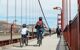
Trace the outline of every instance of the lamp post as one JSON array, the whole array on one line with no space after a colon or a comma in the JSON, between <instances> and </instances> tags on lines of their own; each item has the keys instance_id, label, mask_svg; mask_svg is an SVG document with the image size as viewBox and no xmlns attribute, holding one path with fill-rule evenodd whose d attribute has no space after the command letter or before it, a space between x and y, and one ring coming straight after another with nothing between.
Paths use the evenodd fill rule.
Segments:
<instances>
[{"instance_id":1,"label":"lamp post","mask_svg":"<svg viewBox=\"0 0 80 50\"><path fill-rule=\"evenodd\" d=\"M61 28L63 31L63 21L62 12L62 8L60 7L55 7L52 9L59 10L61 11L60 15L59 13L58 16L61 16ZM58 17L57 16L57 18L58 18ZM58 22L58 21L57 20L57 22ZM58 27L58 24L57 25Z\"/></svg>"},{"instance_id":2,"label":"lamp post","mask_svg":"<svg viewBox=\"0 0 80 50\"><path fill-rule=\"evenodd\" d=\"M55 7L52 9L62 10L62 8L60 7Z\"/></svg>"},{"instance_id":3,"label":"lamp post","mask_svg":"<svg viewBox=\"0 0 80 50\"><path fill-rule=\"evenodd\" d=\"M13 41L12 36L13 30L17 29L16 28L16 21L15 19L11 25L11 37L10 35L11 39L11 43L13 43L13 42L12 39Z\"/></svg>"}]
</instances>

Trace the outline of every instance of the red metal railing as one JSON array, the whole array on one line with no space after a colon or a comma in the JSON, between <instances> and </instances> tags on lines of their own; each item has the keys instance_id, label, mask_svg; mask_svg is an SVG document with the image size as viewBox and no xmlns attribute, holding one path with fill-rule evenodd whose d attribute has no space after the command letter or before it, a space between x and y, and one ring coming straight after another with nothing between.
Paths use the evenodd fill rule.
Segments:
<instances>
[{"instance_id":1,"label":"red metal railing","mask_svg":"<svg viewBox=\"0 0 80 50\"><path fill-rule=\"evenodd\" d=\"M79 21L78 14L71 22L70 20L70 24L66 26L65 30L63 32L64 38L67 43L69 48L71 49L69 50L80 50L80 46L79 37Z\"/></svg>"}]
</instances>

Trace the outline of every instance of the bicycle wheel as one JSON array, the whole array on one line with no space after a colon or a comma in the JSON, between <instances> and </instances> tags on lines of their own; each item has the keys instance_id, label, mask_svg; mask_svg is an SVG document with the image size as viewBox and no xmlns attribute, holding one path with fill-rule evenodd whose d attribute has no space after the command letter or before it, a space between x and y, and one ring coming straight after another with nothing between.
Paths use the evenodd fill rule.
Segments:
<instances>
[{"instance_id":1,"label":"bicycle wheel","mask_svg":"<svg viewBox=\"0 0 80 50\"><path fill-rule=\"evenodd\" d=\"M20 37L20 47L22 47L22 39Z\"/></svg>"},{"instance_id":2,"label":"bicycle wheel","mask_svg":"<svg viewBox=\"0 0 80 50\"><path fill-rule=\"evenodd\" d=\"M41 40L39 40L39 47L41 44Z\"/></svg>"},{"instance_id":3,"label":"bicycle wheel","mask_svg":"<svg viewBox=\"0 0 80 50\"><path fill-rule=\"evenodd\" d=\"M40 37L38 41L40 47L41 43L42 45L42 39Z\"/></svg>"}]
</instances>

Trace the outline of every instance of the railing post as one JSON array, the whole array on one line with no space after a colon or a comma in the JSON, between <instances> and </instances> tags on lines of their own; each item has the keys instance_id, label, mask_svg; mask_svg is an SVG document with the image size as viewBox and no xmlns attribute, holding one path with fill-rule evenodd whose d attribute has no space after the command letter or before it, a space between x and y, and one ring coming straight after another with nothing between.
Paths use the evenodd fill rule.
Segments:
<instances>
[{"instance_id":1,"label":"railing post","mask_svg":"<svg viewBox=\"0 0 80 50\"><path fill-rule=\"evenodd\" d=\"M32 25L32 38L34 38L34 34L33 27Z\"/></svg>"},{"instance_id":2,"label":"railing post","mask_svg":"<svg viewBox=\"0 0 80 50\"><path fill-rule=\"evenodd\" d=\"M80 16L79 18L80 14L80 0L78 0L78 50L80 49L80 33L79 29L80 31L80 25L79 27L80 23Z\"/></svg>"},{"instance_id":3,"label":"railing post","mask_svg":"<svg viewBox=\"0 0 80 50\"><path fill-rule=\"evenodd\" d=\"M13 24L11 24L11 42L9 43L12 43L12 30Z\"/></svg>"},{"instance_id":4,"label":"railing post","mask_svg":"<svg viewBox=\"0 0 80 50\"><path fill-rule=\"evenodd\" d=\"M61 16L61 27L63 33L64 27L64 11L63 13L64 9L64 0L62 0L62 5Z\"/></svg>"}]
</instances>

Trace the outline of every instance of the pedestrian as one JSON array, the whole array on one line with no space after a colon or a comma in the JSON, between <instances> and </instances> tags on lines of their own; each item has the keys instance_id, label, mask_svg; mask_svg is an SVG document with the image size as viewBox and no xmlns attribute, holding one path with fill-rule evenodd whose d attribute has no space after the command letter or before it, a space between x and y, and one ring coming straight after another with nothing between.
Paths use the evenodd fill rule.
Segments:
<instances>
[{"instance_id":1,"label":"pedestrian","mask_svg":"<svg viewBox=\"0 0 80 50\"><path fill-rule=\"evenodd\" d=\"M22 48L24 45L24 43L27 47L28 43L28 36L27 38L28 34L28 29L26 28L26 24L23 24L20 32L21 34L21 43L23 44L20 44ZM26 42L27 40L27 44Z\"/></svg>"},{"instance_id":2,"label":"pedestrian","mask_svg":"<svg viewBox=\"0 0 80 50\"><path fill-rule=\"evenodd\" d=\"M49 33L51 37L51 29L49 27Z\"/></svg>"},{"instance_id":3,"label":"pedestrian","mask_svg":"<svg viewBox=\"0 0 80 50\"><path fill-rule=\"evenodd\" d=\"M43 22L42 17L39 17L39 22L38 20L35 27L37 31L37 44L39 44L39 40L41 40L41 45L42 43L42 41L43 35L42 35L44 31L44 27L43 24L44 26Z\"/></svg>"},{"instance_id":4,"label":"pedestrian","mask_svg":"<svg viewBox=\"0 0 80 50\"><path fill-rule=\"evenodd\" d=\"M56 29L57 37L60 37L60 30L59 25Z\"/></svg>"}]
</instances>

